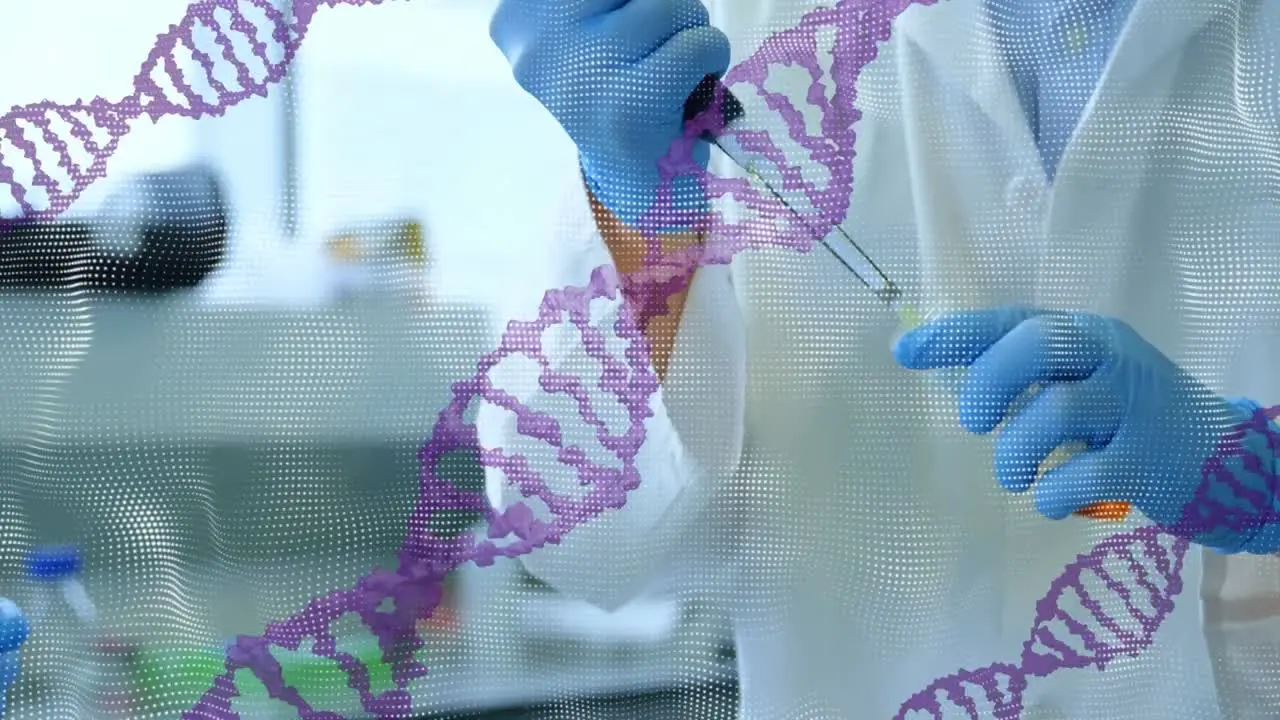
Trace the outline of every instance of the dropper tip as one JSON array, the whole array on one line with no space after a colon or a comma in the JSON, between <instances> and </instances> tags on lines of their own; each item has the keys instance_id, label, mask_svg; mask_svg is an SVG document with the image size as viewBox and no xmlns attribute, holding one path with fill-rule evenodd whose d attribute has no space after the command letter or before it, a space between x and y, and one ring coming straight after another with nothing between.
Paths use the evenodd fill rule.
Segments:
<instances>
[{"instance_id":1,"label":"dropper tip","mask_svg":"<svg viewBox=\"0 0 1280 720\"><path fill-rule=\"evenodd\" d=\"M898 286L888 281L887 283L874 290L875 294L883 301L887 304L892 306L897 304L902 295L902 293Z\"/></svg>"}]
</instances>

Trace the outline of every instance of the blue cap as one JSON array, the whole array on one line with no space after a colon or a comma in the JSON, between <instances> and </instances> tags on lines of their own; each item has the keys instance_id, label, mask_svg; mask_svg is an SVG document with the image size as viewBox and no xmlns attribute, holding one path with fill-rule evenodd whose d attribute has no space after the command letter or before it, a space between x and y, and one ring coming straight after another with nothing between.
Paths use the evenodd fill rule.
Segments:
<instances>
[{"instance_id":1,"label":"blue cap","mask_svg":"<svg viewBox=\"0 0 1280 720\"><path fill-rule=\"evenodd\" d=\"M71 546L36 547L28 553L25 564L28 576L39 579L53 580L76 574L80 568L80 555L77 549Z\"/></svg>"}]
</instances>

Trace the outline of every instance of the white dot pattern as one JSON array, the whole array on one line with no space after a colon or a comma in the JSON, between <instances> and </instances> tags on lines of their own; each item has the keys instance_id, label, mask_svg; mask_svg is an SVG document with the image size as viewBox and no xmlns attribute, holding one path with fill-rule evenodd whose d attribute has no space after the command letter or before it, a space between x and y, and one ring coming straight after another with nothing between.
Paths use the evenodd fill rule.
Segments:
<instances>
[{"instance_id":1,"label":"white dot pattern","mask_svg":"<svg viewBox=\"0 0 1280 720\"><path fill-rule=\"evenodd\" d=\"M955 427L955 396L894 367L887 350L896 322L827 255L778 247L797 224L764 216L731 266L700 269L662 391L650 405L646 443L630 456L620 448L633 420L622 396L599 391L620 378L640 384L621 299L594 300L576 328L565 310L537 345L551 355L509 354L492 382L534 408L561 440L539 445L510 407L467 411L496 411L498 433L562 499L581 500L634 465L640 480L623 505L533 551L522 566L505 558L466 567L467 578L510 577L511 583L471 586L486 605L457 636L431 629L419 657L431 672L411 687L417 709L448 708L460 697L514 697L541 681L534 718L884 718L959 669L1017 660L1046 588L1078 555L1097 559L1073 578L1112 617L1127 618L1125 599L1106 589L1131 553L1181 563L1187 547L1144 535L1108 555L1113 526L1047 523L1026 495L1010 497L992 484L991 448ZM369 315L348 308L266 321L249 311L179 311L123 293L160 264L188 285L222 252L215 239L226 219L161 181L112 211L197 228L183 251L146 253L145 233L113 219L102 236L35 234L35 244L69 259L48 298L6 307L4 363L35 369L8 387L9 461L0 466L5 568L32 544L83 538L90 591L117 634L148 637L147 692L135 692L129 717L177 717L209 686L229 633L260 634L266 621L302 617L298 648L271 651L305 695L354 718L344 674L306 660L325 651L322 623L298 609L390 560L417 499L418 452L447 399L403 389L406 376L431 371L461 380L471 375L485 321L461 308ZM859 133L845 223L928 310L1015 302L1117 316L1201 381L1223 392L1274 393L1274 381L1231 372L1244 355L1275 352L1280 123L1275 72L1280 12L1225 0L1144 10L1156 27L1197 26L1182 43L1121 78L1080 58L1101 33L1103 2L1079 1L1035 36L996 23L965 25L961 0L905 10L932 35L932 47L890 39L873 62L797 32L812 4L781 0L728 9L734 55L755 51L774 65L804 52L819 58L816 74L776 72L758 82L805 111L753 119L775 134L826 133L832 116ZM677 3L663 48L643 47L638 15L597 37L571 35L585 0L523 22L546 29L509 54L517 79L566 127L603 202L626 217L650 206L657 162L678 132L682 98L729 51L697 3ZM1065 691L1020 698L1021 718L1213 718L1208 655L1186 649L1202 639L1188 590L1152 642L1104 669L1074 667ZM597 598L636 594L638 578L665 580L687 615L659 655L512 640L544 616L549 587L532 575ZM80 660L120 673L131 662L111 647L80 648L69 622L36 617L20 682L9 693L11 717L91 717L120 675L88 679ZM974 85L1010 79L992 63L1036 63L1036 125L1028 143L1004 134ZM1274 709L1277 667L1264 648L1238 647L1216 654L1252 704ZM0 177L23 209L54 216L93 167L57 186L35 158L29 175ZM1018 680L1004 666L964 685L978 717L994 717ZM259 683L242 669L231 708L245 717L275 717ZM349 615L331 626L337 648L362 659L371 653L369 630ZM888 1L863 8L843 32L875 34L909 3ZM478 460L455 448L436 469L477 494ZM1040 144L1047 96L1074 112L1071 131ZM741 690L724 688L729 659L719 654L725 611L733 618ZM586 217L564 222L568 250L601 249ZM1044 632L1065 638L1088 606L1066 600ZM449 538L477 516L435 516L422 536ZM547 370L582 381L591 403L549 390ZM814 155L801 179L829 187L843 181ZM491 500L521 480L486 461ZM207 4L202 27L232 27L225 2ZM857 101L839 91L841 64L859 66ZM721 191L724 217L767 213ZM270 78L270 63L239 73L247 95ZM209 72L206 97L223 101L234 76ZM165 86L188 101L175 114L201 114L197 93ZM999 22L1029 11L999 0L991 17ZM397 687L386 671L367 678L373 694ZM1064 658L1098 651L1086 640L1057 652ZM590 252L565 260L588 270L603 262ZM198 385L192 408L164 403ZM10 136L1 158L32 155ZM551 500L529 503L534 518L549 520ZM146 328L123 328L122 315L147 316ZM1005 58L997 40L1028 36ZM1155 594L1172 592L1171 573L1160 571ZM824 196L814 215L846 206ZM1031 106L1011 80L1007 100ZM137 346L157 347L158 358L137 359ZM634 50L649 66L614 60ZM571 352L598 335L603 348ZM481 427L481 451L499 450ZM626 693L606 702L590 688ZM365 417L354 430L335 418ZM88 124L120 125L103 113Z\"/></svg>"}]
</instances>

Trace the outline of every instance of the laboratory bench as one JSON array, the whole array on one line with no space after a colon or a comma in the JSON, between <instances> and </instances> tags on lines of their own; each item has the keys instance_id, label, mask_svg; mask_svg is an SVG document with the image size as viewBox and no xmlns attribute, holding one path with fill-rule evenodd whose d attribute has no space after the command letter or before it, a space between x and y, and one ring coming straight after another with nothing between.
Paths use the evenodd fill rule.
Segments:
<instances>
[{"instance_id":1,"label":"laboratory bench","mask_svg":"<svg viewBox=\"0 0 1280 720\"><path fill-rule=\"evenodd\" d=\"M617 693L604 696L576 696L562 701L502 708L465 714L439 713L418 715L415 720L737 720L738 686L733 682L676 685L643 692Z\"/></svg>"},{"instance_id":2,"label":"laboratory bench","mask_svg":"<svg viewBox=\"0 0 1280 720\"><path fill-rule=\"evenodd\" d=\"M409 686L419 719L456 720L510 718L561 720L667 720L732 720L737 700L732 652L704 636L697 621L684 623L667 638L651 643L574 643L575 657L549 652L547 639L505 633L506 618L476 614L462 607L464 634L446 637L423 632L428 646L418 656L430 671ZM145 703L131 716L140 720L178 718L208 686L212 673L192 673L184 665L172 665L160 692L147 695ZM91 717L65 700L56 702L20 684L10 691L9 718ZM232 709L247 720L286 720L297 716L295 710L270 700L250 676L242 673L237 682L243 696L232 701ZM365 717L353 692L341 686L342 675L332 671L324 688L298 686L313 707L355 720ZM371 666L375 690L390 686ZM490 639L474 643L474 631ZM348 643L353 634L341 633Z\"/></svg>"},{"instance_id":3,"label":"laboratory bench","mask_svg":"<svg viewBox=\"0 0 1280 720\"><path fill-rule=\"evenodd\" d=\"M289 616L313 597L350 585L372 567L390 565L418 491L418 451L450 397L452 383L473 375L477 358L494 347L491 319L476 307L436 302L430 309L377 299L322 308L215 307L186 294L160 297L0 296L0 511L5 514L5 542L0 543L0 591L22 604L29 585L20 577L21 553L34 543L79 542L85 554L84 582L110 630L158 647L215 646L236 633L260 634L264 623ZM501 569L471 567L459 575L461 635L440 645L437 671L418 681L413 695L435 718L684 718L708 720L731 716L734 676L722 639L708 638L681 619L643 637L558 641L547 627L520 641L517 656L505 650L529 620L524 593L511 591ZM24 676L9 694L9 718L65 717L41 697L38 676L60 651L35 634L27 647ZM441 471L452 483L479 489L484 474L473 458L455 454ZM182 708L168 702L137 717L175 718ZM245 718L291 717L266 709ZM445 518L461 527L475 517Z\"/></svg>"},{"instance_id":4,"label":"laboratory bench","mask_svg":"<svg viewBox=\"0 0 1280 720\"><path fill-rule=\"evenodd\" d=\"M19 541L0 543L0 584L16 581L18 554L30 543L84 542L90 568L145 574L186 562L245 567L300 558L388 552L401 536L418 490L418 453L458 380L473 375L477 358L492 345L488 316L478 308L438 301L425 308L382 298L312 309L212 305L189 293L160 296L64 296L0 296L0 507L6 511L6 537ZM478 489L483 471L467 458L451 457L450 480Z\"/></svg>"}]
</instances>

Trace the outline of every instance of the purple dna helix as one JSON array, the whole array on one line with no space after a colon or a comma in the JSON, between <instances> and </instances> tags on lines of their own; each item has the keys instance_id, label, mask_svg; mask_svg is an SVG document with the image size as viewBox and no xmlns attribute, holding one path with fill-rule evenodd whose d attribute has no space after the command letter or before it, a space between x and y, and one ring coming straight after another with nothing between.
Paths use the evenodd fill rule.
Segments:
<instances>
[{"instance_id":1,"label":"purple dna helix","mask_svg":"<svg viewBox=\"0 0 1280 720\"><path fill-rule=\"evenodd\" d=\"M316 10L321 6L380 4L385 0L295 0L291 22L271 0L197 0L191 3L181 20L159 36L134 80L134 90L129 96L113 101L100 97L62 105L48 100L13 108L0 117L0 140L6 140L20 154L5 156L0 142L0 193L7 191L21 210L18 219L0 218L0 231L16 223L52 219L70 207L88 186L105 175L107 163L133 121L145 115L153 122L172 114L190 118L223 115L227 109L250 97L267 95L270 86L283 78L300 45ZM194 59L203 71L202 87L197 87L182 73L180 54ZM215 59L198 42L201 35L212 40L219 52Z\"/></svg>"},{"instance_id":2,"label":"purple dna helix","mask_svg":"<svg viewBox=\"0 0 1280 720\"><path fill-rule=\"evenodd\" d=\"M725 75L724 84L760 94L786 123L790 136L828 171L828 183L803 185L816 211L799 222L743 179L715 177L692 162L692 148L702 131L723 132L712 111L692 120L663 162L665 180L654 205L641 221L642 229L677 223L708 231L708 246L663 255L652 232L646 268L623 278L610 266L597 267L586 286L548 290L535 320L509 322L498 349L482 358L473 377L455 384L453 401L440 413L430 439L421 451L420 493L394 570L376 569L353 587L318 598L290 618L268 625L261 637L239 637L227 652L226 671L183 718L234 718L235 672L247 668L265 685L271 697L291 705L304 718L337 718L335 714L316 710L285 682L271 647L296 650L310 637L312 654L333 660L348 676L348 685L359 694L363 710L379 718L406 718L413 709L407 684L428 670L412 656L423 644L414 623L430 615L440 600L446 574L468 561L487 566L498 557L515 557L557 542L575 527L609 509L621 507L641 479L634 460L645 438L643 423L650 416L649 401L658 388L642 327L665 307L665 298L682 287L701 263L726 263L743 248L781 245L805 252L813 247L812 227L824 223L834 226L846 214L852 189L855 81L861 68L875 57L877 44L889 38L891 23L913 0L844 0L838 5L809 12L797 25L766 40L754 55ZM540 388L575 399L581 420L595 429L598 441L618 463L614 468L591 462L582 448L565 445L558 420L528 407L493 383L488 373L507 357L528 357L541 364ZM464 418L476 402L488 402L516 415L518 432L556 447L560 462L574 468L588 491L580 497L557 496L522 456L480 446L476 427ZM540 343L544 331L567 320L577 329L586 353L604 368L598 387L617 399L632 420L625 431L613 434L593 409L582 379L554 371ZM526 499L538 498L552 514L549 521L538 520L525 502L502 510L491 507L483 493L459 490L436 474L437 463L451 453L478 450L481 464L501 470ZM338 651L331 627L336 620L353 613L378 640L396 689L371 693L368 669L350 654ZM767 91L765 85L771 65L801 66L814 81L808 100L824 111L818 135L807 134L803 113L784 95ZM711 198L732 198L745 210L740 221L728 222L722 214L674 210L671 188L678 176L693 174ZM621 291L629 299L612 330L628 344L620 359L607 352L604 331L591 325L589 306L594 299L617 299ZM488 524L482 540L473 533L445 539L430 532L431 519L439 513L460 510L480 512ZM798 166L790 164L766 131L741 131L738 142L777 161L788 183L803 183ZM818 33L835 30L828 89L818 59Z\"/></svg>"},{"instance_id":3,"label":"purple dna helix","mask_svg":"<svg viewBox=\"0 0 1280 720\"><path fill-rule=\"evenodd\" d=\"M1177 524L1167 530L1152 526L1109 536L1071 564L1051 583L1050 590L1037 604L1033 624L1018 664L997 662L976 670L962 670L934 681L903 703L893 720L939 720L958 717L958 711L972 719L1017 720L1023 711L1022 696L1032 678L1043 678L1061 669L1103 668L1115 658L1136 656L1153 643L1159 627L1174 609L1174 601L1183 589L1181 572L1191 539L1226 530L1239 533L1254 532L1274 518L1273 496L1280 478L1260 457L1244 448L1241 441L1247 431L1267 436L1273 456L1278 436L1270 423L1280 416L1280 406L1259 410L1222 440L1216 453L1202 467L1202 483ZM1248 485L1226 466L1233 459L1239 459L1245 472L1260 477L1269 493ZM1213 488L1229 489L1229 499L1211 493Z\"/></svg>"},{"instance_id":4,"label":"purple dna helix","mask_svg":"<svg viewBox=\"0 0 1280 720\"><path fill-rule=\"evenodd\" d=\"M974 719L1015 720L1023 713L1023 694L1031 677L1044 677L1060 669L1094 667L1103 669L1113 658L1136 655L1151 644L1159 627L1174 608L1174 599L1182 590L1181 570L1190 541L1165 535L1158 527L1148 527L1108 537L1068 566L1051 584L1048 594L1038 602L1029 640L1025 642L1019 664L997 662L976 670L962 670L934 681L903 703L893 720L939 720L963 716ZM1105 599L1118 599L1124 610L1119 611ZM1092 588L1101 598L1089 593Z\"/></svg>"},{"instance_id":5,"label":"purple dna helix","mask_svg":"<svg viewBox=\"0 0 1280 720\"><path fill-rule=\"evenodd\" d=\"M702 131L723 132L713 111L695 119L662 163L667 180L641 227L671 226L672 220L706 232L706 246L664 254L651 231L645 269L621 278L612 267L597 267L586 286L547 291L535 321L509 323L498 349L479 360L476 375L459 383L421 452L420 492L395 569L375 569L351 587L314 599L290 618L268 624L260 637L240 636L227 652L225 671L183 717L232 719L237 671L248 668L275 699L294 707L301 718L332 720L341 716L314 708L286 681L271 648L297 650L310 638L310 653L336 662L367 713L379 718L405 718L414 711L408 684L428 671L413 655L424 644L415 626L439 604L446 575L468 561L487 566L498 556L517 557L550 543L608 509L621 507L641 480L635 461L658 382L650 367L643 327L666 308L666 298L685 286L699 265L728 263L740 250L773 245L809 252L815 230L843 221L852 194L856 79L890 35L891 22L911 4L933 4L937 0L841 0L835 6L815 9L794 27L774 35L725 76L725 86L759 94L784 122L791 139L809 154L798 162L820 164L829 174L825 184L808 183L765 131L737 130L739 142L783 167L785 183L803 187L816 210L798 220L743 179L717 177L692 163L692 146ZM135 80L135 93L117 102L35 103L0 116L0 129L28 160L25 179L0 155L0 176L29 219L52 218L67 208L88 185L105 174L106 163L134 118L219 115L239 101L263 94L283 76L319 6L380 4L383 0L299 0L291 23L267 0L196 0L180 22L159 38ZM1148 528L1111 537L1067 568L1038 607L1037 620L1020 665L998 664L941 678L906 702L901 713L941 708L938 693L965 710L977 707L966 691L977 687L1000 719L1018 717L1027 679L1064 667L1104 666L1109 659L1147 647L1181 587L1179 572L1188 543L1179 539L1165 549L1158 529ZM565 445L558 421L527 407L492 382L488 373L507 357L529 357L542 365L541 388L576 400L581 420L595 428L598 441L619 462L614 468L590 462L582 448ZM489 402L516 415L518 432L556 447L561 463L574 468L589 492L580 497L556 497L523 457L480 445L475 426L464 418L475 402ZM1141 630L1125 629L1093 603L1089 612L1122 641L1108 645L1056 603L1095 577L1127 602L1135 594L1104 571L1108 559L1125 558L1154 610L1139 615ZM567 320L579 331L585 351L604 368L598 386L618 399L632 420L625 432L613 434L593 410L582 379L552 371L540 339L544 331ZM452 452L478 450L482 464L501 470L527 499L539 498L551 512L552 521L540 521L524 502L499 511L480 493L461 491L436 474L437 463ZM338 649L333 624L354 614L378 640L396 688L372 693L368 667ZM805 101L822 112L818 134L808 134L803 113L786 96L765 89L771 67L801 67L813 80ZM732 199L742 211L733 223L717 212L675 211L670 186L682 173L694 175L712 199ZM597 299L617 299L620 291L628 300L612 331L628 343L620 360L605 349L605 333L591 325L588 304ZM483 536L438 537L429 528L434 515L454 510L480 511L488 524ZM211 33L235 74L235 87L217 75L218 62L195 46L198 31ZM180 48L198 61L213 97L195 89L181 74L176 55ZM834 30L833 62L826 77L818 60L818 34ZM1199 504L1199 521L1231 512L1207 500ZM237 55L233 32L248 42L253 59ZM1083 640L1085 651L1074 650L1062 641L1070 635ZM274 60L263 36L268 34L281 52ZM36 130L44 147L23 132L23 122ZM173 86L180 100L160 86L158 72ZM1154 561L1150 572L1136 560L1139 554ZM1053 622L1063 622L1066 634L1049 629ZM79 159L72 156L71 141L81 144Z\"/></svg>"}]
</instances>

